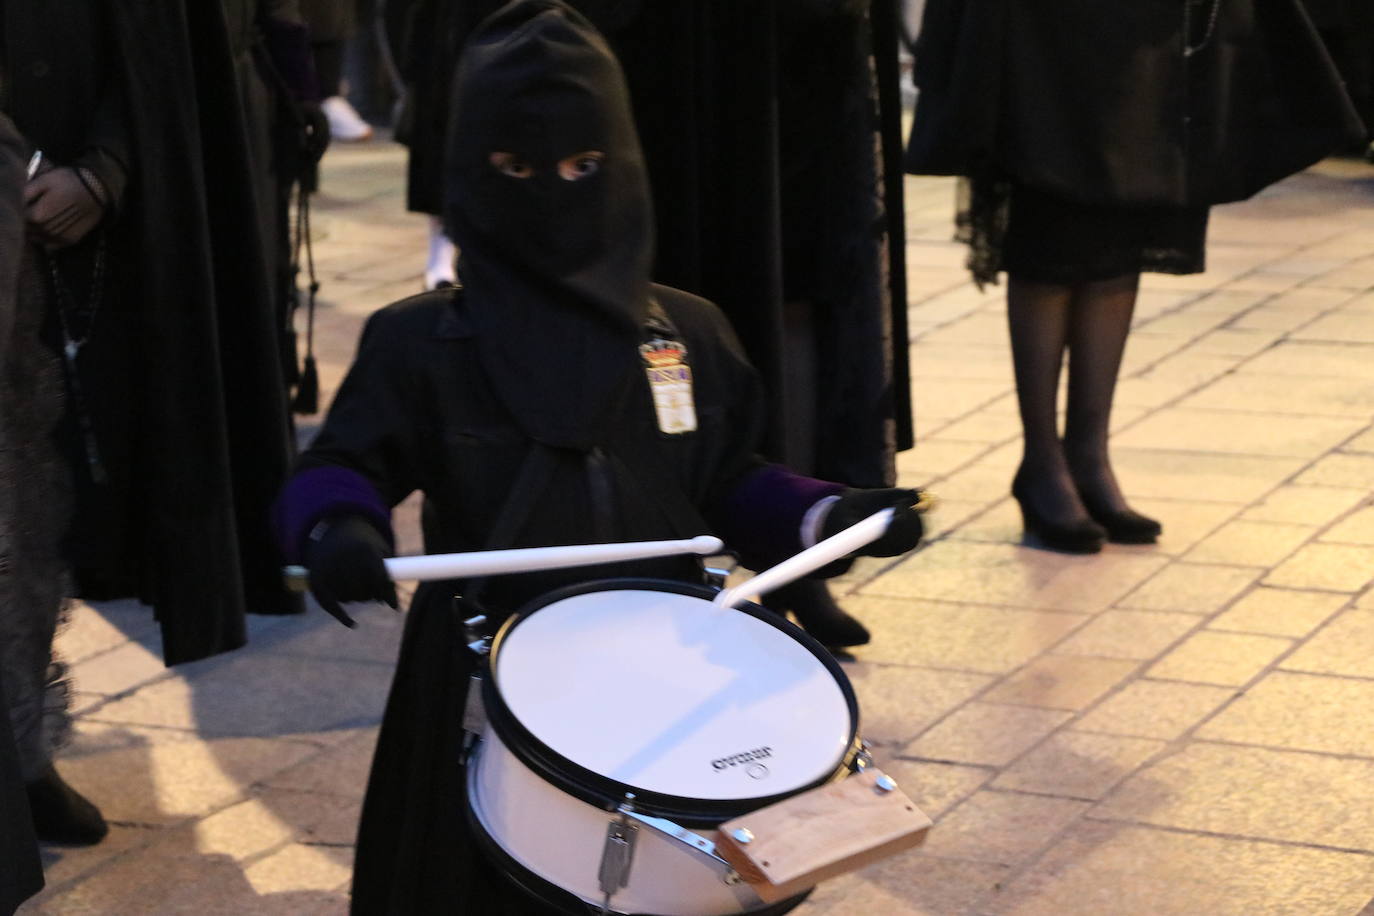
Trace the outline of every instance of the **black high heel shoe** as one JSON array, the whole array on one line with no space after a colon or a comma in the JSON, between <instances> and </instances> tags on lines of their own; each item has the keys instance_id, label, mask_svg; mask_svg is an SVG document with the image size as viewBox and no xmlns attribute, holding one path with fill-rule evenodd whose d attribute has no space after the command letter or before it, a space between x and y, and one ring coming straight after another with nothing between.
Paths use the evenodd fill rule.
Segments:
<instances>
[{"instance_id":1,"label":"black high heel shoe","mask_svg":"<svg viewBox=\"0 0 1374 916\"><path fill-rule=\"evenodd\" d=\"M1072 461L1069 467L1078 495L1090 517L1105 529L1108 540L1114 543L1138 545L1155 543L1163 531L1161 523L1154 519L1136 512L1126 504L1108 470L1105 486L1101 477L1102 471L1081 470L1075 474Z\"/></svg>"},{"instance_id":2,"label":"black high heel shoe","mask_svg":"<svg viewBox=\"0 0 1374 916\"><path fill-rule=\"evenodd\" d=\"M1029 501L1019 475L1012 485L1012 496L1017 502L1022 515L1024 531L1040 546L1064 553L1088 554L1101 552L1109 533L1099 523L1087 519L1069 524L1058 522L1040 514Z\"/></svg>"},{"instance_id":3,"label":"black high heel shoe","mask_svg":"<svg viewBox=\"0 0 1374 916\"><path fill-rule=\"evenodd\" d=\"M802 579L776 590L765 598L765 605L776 613L783 614L790 610L801 627L811 636L832 652L867 644L872 636L863 624L843 610L834 600L825 584L821 581Z\"/></svg>"},{"instance_id":4,"label":"black high heel shoe","mask_svg":"<svg viewBox=\"0 0 1374 916\"><path fill-rule=\"evenodd\" d=\"M1105 529L1108 540L1114 543L1139 545L1156 543L1162 532L1162 526L1159 521L1136 512L1128 507L1117 510L1112 510L1084 498L1084 504L1093 520Z\"/></svg>"}]
</instances>

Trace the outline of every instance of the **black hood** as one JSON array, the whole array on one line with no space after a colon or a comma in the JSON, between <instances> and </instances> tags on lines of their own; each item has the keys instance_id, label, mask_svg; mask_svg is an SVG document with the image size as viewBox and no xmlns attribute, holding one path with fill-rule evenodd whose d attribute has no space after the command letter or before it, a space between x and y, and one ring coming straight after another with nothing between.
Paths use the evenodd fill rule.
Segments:
<instances>
[{"instance_id":1,"label":"black hood","mask_svg":"<svg viewBox=\"0 0 1374 916\"><path fill-rule=\"evenodd\" d=\"M445 218L461 254L460 270L487 372L501 400L529 436L552 445L585 448L595 445L638 366L638 347L647 310L653 240L650 192L622 71L603 38L585 18L558 0L514 0L483 22L465 47L456 81L447 164ZM515 165L504 171L491 161L494 153L510 154Z\"/></svg>"}]
</instances>

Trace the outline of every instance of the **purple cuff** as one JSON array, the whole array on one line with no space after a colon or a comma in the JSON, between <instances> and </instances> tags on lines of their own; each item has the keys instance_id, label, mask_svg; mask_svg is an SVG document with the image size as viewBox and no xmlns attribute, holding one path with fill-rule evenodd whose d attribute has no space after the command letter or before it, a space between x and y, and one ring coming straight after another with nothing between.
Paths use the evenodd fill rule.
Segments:
<instances>
[{"instance_id":1,"label":"purple cuff","mask_svg":"<svg viewBox=\"0 0 1374 916\"><path fill-rule=\"evenodd\" d=\"M739 553L744 564L756 569L774 564L802 550L801 527L807 511L819 501L847 489L843 484L798 475L782 466L770 464L751 474L738 484L726 499L726 522L722 526L722 536L730 547Z\"/></svg>"},{"instance_id":2,"label":"purple cuff","mask_svg":"<svg viewBox=\"0 0 1374 916\"><path fill-rule=\"evenodd\" d=\"M340 466L321 466L304 470L296 474L287 482L273 508L273 525L280 545L288 563L302 563L305 541L310 531L321 519L346 515L362 516L374 524L390 540L394 542L389 508L371 482L358 472Z\"/></svg>"}]
</instances>

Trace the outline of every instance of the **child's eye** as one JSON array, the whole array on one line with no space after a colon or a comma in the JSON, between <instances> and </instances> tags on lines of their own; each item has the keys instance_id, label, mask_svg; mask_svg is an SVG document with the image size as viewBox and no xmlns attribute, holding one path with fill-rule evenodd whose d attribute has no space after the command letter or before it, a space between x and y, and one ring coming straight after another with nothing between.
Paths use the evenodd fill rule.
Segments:
<instances>
[{"instance_id":1,"label":"child's eye","mask_svg":"<svg viewBox=\"0 0 1374 916\"><path fill-rule=\"evenodd\" d=\"M489 163L500 172L509 177L520 179L526 179L534 176L534 169L532 165L517 154L501 151L489 154Z\"/></svg>"},{"instance_id":2,"label":"child's eye","mask_svg":"<svg viewBox=\"0 0 1374 916\"><path fill-rule=\"evenodd\" d=\"M597 151L584 151L561 160L558 165L558 173L561 178L568 181L578 181L595 174L599 169L604 157L604 153Z\"/></svg>"}]
</instances>

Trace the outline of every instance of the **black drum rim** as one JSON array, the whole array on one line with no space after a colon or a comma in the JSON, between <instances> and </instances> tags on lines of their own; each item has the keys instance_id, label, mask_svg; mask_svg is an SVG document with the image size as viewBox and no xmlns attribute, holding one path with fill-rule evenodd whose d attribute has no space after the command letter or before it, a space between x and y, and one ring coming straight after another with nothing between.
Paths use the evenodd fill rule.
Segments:
<instances>
[{"instance_id":1,"label":"black drum rim","mask_svg":"<svg viewBox=\"0 0 1374 916\"><path fill-rule=\"evenodd\" d=\"M740 799L706 800L654 792L614 780L581 766L553 749L526 729L502 699L495 671L503 643L520 624L547 605L588 592L620 590L662 591L710 600L719 592L705 585L653 578L618 578L584 582L551 591L527 603L507 619L493 639L482 687L488 722L507 749L539 777L566 794L607 811L616 809L632 794L634 810L648 816L661 817L693 829L714 829L724 822L850 775L864 747L858 733L860 729L858 700L846 673L829 651L788 620L750 601L736 605L736 609L776 628L802 645L831 673L840 688L850 713L851 729L845 751L832 770L812 782L783 792Z\"/></svg>"}]
</instances>

